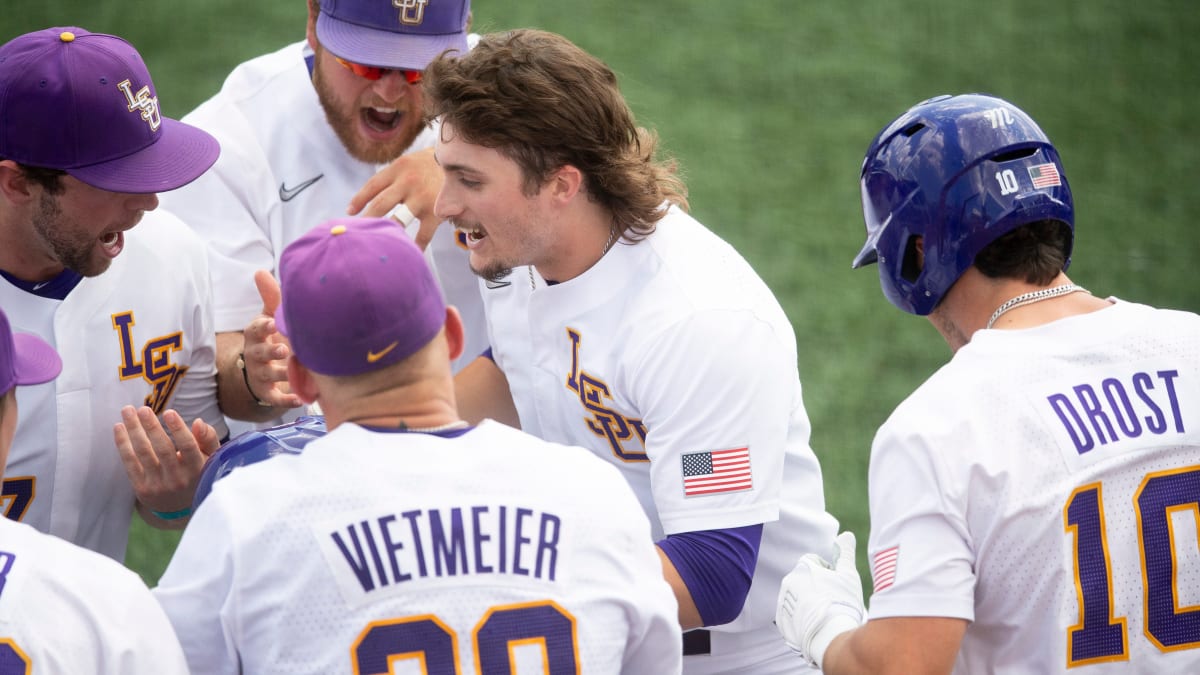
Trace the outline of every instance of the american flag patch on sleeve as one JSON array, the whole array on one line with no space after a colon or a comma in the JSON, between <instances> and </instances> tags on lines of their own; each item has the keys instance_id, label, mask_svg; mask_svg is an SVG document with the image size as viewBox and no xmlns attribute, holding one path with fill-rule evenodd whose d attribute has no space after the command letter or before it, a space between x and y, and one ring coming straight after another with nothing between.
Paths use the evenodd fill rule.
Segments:
<instances>
[{"instance_id":1,"label":"american flag patch on sleeve","mask_svg":"<svg viewBox=\"0 0 1200 675\"><path fill-rule=\"evenodd\" d=\"M748 447L727 449L682 455L682 468L685 496L698 496L752 489L751 467Z\"/></svg>"},{"instance_id":2,"label":"american flag patch on sleeve","mask_svg":"<svg viewBox=\"0 0 1200 675\"><path fill-rule=\"evenodd\" d=\"M1060 175L1054 163L1046 163L1027 168L1034 188L1041 188L1052 187L1061 185Z\"/></svg>"},{"instance_id":3,"label":"american flag patch on sleeve","mask_svg":"<svg viewBox=\"0 0 1200 675\"><path fill-rule=\"evenodd\" d=\"M891 586L894 582L899 550L898 545L876 553L872 561L873 591L877 593Z\"/></svg>"}]
</instances>

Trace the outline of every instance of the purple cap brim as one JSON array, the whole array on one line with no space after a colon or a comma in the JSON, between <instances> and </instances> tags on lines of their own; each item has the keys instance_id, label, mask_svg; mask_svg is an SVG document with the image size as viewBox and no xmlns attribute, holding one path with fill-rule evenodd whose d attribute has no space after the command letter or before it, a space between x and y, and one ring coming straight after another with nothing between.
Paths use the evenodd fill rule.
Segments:
<instances>
[{"instance_id":1,"label":"purple cap brim","mask_svg":"<svg viewBox=\"0 0 1200 675\"><path fill-rule=\"evenodd\" d=\"M318 17L316 27L317 37L322 46L335 55L349 61L366 65L407 70L423 70L439 55L450 48L464 54L467 50L467 34L464 28L454 32L420 33L420 27L401 33L363 26L334 18L323 12Z\"/></svg>"},{"instance_id":2,"label":"purple cap brim","mask_svg":"<svg viewBox=\"0 0 1200 675\"><path fill-rule=\"evenodd\" d=\"M53 347L36 335L18 332L12 334L13 351L11 369L11 377L5 377L6 382L0 382L0 393L5 393L14 386L40 384L54 379L61 371L62 365L60 357Z\"/></svg>"},{"instance_id":3,"label":"purple cap brim","mask_svg":"<svg viewBox=\"0 0 1200 675\"><path fill-rule=\"evenodd\" d=\"M220 153L220 146L214 137L200 129L164 116L157 141L142 149L123 157L88 166L66 169L67 173L81 181L99 189L123 193L156 193L177 189L195 180L215 163Z\"/></svg>"}]
</instances>

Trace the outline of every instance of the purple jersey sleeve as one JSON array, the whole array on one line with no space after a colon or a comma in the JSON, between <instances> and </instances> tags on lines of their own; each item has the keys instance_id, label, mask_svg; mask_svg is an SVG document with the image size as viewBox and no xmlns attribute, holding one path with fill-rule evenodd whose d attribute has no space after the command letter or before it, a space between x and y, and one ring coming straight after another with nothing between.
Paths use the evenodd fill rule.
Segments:
<instances>
[{"instance_id":1,"label":"purple jersey sleeve","mask_svg":"<svg viewBox=\"0 0 1200 675\"><path fill-rule=\"evenodd\" d=\"M669 535L657 543L675 567L691 595L705 626L719 625L733 620L741 611L748 594L756 564L762 531L762 523L748 526L715 530L687 532Z\"/></svg>"}]
</instances>

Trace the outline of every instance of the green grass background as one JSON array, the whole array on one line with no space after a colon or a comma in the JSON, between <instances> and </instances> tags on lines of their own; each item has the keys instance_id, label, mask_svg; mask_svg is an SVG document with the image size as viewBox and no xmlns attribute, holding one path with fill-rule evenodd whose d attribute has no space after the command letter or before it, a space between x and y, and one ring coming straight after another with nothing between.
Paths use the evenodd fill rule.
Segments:
<instances>
[{"instance_id":1,"label":"green grass background","mask_svg":"<svg viewBox=\"0 0 1200 675\"><path fill-rule=\"evenodd\" d=\"M927 321L894 310L880 295L875 269L852 271L848 265L864 239L857 178L863 151L877 130L913 103L936 94L984 91L1009 99L1034 116L1059 148L1076 198L1077 240L1071 277L1094 293L1200 312L1200 191L1196 186L1200 69L1200 6L1191 0L1101 0L1048 2L1044 0L856 0L476 0L474 10L476 32L533 26L564 34L614 67L641 122L659 130L665 150L679 159L690 185L693 214L740 249L773 288L796 328L806 403L814 426L812 444L822 462L829 510L865 542L867 532L866 471L871 437L895 405L951 355ZM234 64L304 36L304 0L115 1L111 0L8 0L0 17L0 40L52 25L76 25L129 38L147 60L165 113L178 118L216 90ZM153 584L161 573L178 537L135 524L127 563Z\"/></svg>"}]
</instances>

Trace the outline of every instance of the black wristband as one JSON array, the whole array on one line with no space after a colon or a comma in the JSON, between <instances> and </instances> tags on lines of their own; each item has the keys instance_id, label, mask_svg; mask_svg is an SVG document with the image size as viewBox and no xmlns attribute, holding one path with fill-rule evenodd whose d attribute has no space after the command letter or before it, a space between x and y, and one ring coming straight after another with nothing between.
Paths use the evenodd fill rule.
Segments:
<instances>
[{"instance_id":1,"label":"black wristband","mask_svg":"<svg viewBox=\"0 0 1200 675\"><path fill-rule=\"evenodd\" d=\"M246 365L243 353L239 353L236 364L240 368L247 391L249 392L252 398L259 407L270 408L275 407L259 399L250 386Z\"/></svg>"}]
</instances>

